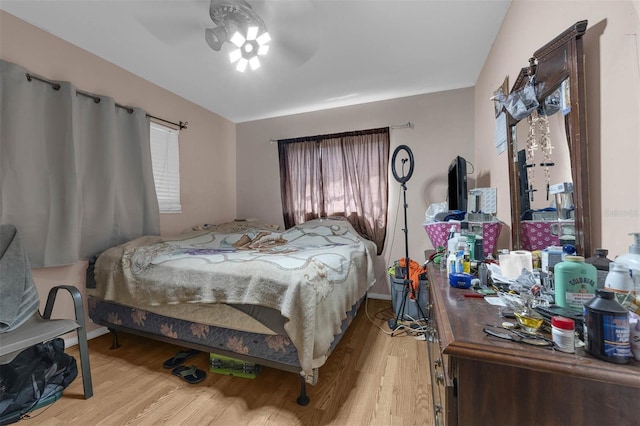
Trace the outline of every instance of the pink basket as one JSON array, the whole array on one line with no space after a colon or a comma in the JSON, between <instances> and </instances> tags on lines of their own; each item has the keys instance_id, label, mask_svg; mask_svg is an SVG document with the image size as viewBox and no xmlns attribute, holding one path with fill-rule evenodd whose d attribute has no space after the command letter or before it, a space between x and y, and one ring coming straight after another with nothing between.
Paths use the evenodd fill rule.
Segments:
<instances>
[{"instance_id":1,"label":"pink basket","mask_svg":"<svg viewBox=\"0 0 640 426\"><path fill-rule=\"evenodd\" d=\"M440 246L447 247L447 240L451 226L455 226L457 233L460 229L460 222L456 221L451 221L447 222L435 222L423 225L434 248ZM502 228L502 222L497 221L493 222L469 222L470 227L482 226L483 244L483 251L485 258L489 253L493 254Z\"/></svg>"},{"instance_id":2,"label":"pink basket","mask_svg":"<svg viewBox=\"0 0 640 426\"><path fill-rule=\"evenodd\" d=\"M560 245L559 238L558 236L552 234L552 225L557 222L541 221L521 221L521 243L523 249L532 251L545 249L547 247Z\"/></svg>"}]
</instances>

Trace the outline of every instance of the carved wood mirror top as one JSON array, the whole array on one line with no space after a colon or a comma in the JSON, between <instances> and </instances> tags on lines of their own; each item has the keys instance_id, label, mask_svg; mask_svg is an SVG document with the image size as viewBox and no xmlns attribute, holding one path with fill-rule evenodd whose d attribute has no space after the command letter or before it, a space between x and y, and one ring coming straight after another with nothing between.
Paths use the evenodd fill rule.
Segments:
<instances>
[{"instance_id":1,"label":"carved wood mirror top","mask_svg":"<svg viewBox=\"0 0 640 426\"><path fill-rule=\"evenodd\" d=\"M587 20L576 23L534 53L528 67L523 67L510 93L520 90L529 82L531 75L535 75L536 98L541 105L565 83L568 105L571 111L564 115L564 125L571 171L570 175L573 183L573 195L576 247L578 254L588 257L592 254L590 233L589 190L587 167L588 161L587 148L585 82L584 63L582 37L586 30ZM522 135L516 135L516 127L519 121L507 113L507 139L512 227L512 248L522 249L521 217L522 209L520 198L520 173L518 165L518 139L522 139ZM565 140L556 136L556 140Z\"/></svg>"}]
</instances>

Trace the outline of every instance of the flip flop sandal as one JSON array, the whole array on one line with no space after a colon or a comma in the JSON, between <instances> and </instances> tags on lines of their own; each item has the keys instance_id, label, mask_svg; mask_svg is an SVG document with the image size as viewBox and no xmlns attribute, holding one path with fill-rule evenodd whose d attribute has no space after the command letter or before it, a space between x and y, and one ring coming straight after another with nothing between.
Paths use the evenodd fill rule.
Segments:
<instances>
[{"instance_id":1,"label":"flip flop sandal","mask_svg":"<svg viewBox=\"0 0 640 426\"><path fill-rule=\"evenodd\" d=\"M201 382L206 376L205 371L199 369L194 365L189 367L183 366L179 366L173 369L172 374L182 378L187 382L191 384L195 384Z\"/></svg>"},{"instance_id":2,"label":"flip flop sandal","mask_svg":"<svg viewBox=\"0 0 640 426\"><path fill-rule=\"evenodd\" d=\"M167 369L171 369L183 363L187 360L191 358L200 352L200 351L192 349L182 350L178 352L171 358L167 360L163 363L163 368Z\"/></svg>"}]
</instances>

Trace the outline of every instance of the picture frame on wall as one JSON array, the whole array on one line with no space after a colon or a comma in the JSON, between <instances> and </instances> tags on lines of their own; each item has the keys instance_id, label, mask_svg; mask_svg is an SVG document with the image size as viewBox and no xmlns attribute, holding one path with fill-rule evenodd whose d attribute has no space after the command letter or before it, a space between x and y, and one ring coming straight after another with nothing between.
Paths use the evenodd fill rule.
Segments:
<instances>
[{"instance_id":1,"label":"picture frame on wall","mask_svg":"<svg viewBox=\"0 0 640 426\"><path fill-rule=\"evenodd\" d=\"M499 114L503 111L503 104L506 97L509 92L509 79L507 74L502 84L494 91L492 97L490 98L494 103L494 110L495 118L498 118Z\"/></svg>"}]
</instances>

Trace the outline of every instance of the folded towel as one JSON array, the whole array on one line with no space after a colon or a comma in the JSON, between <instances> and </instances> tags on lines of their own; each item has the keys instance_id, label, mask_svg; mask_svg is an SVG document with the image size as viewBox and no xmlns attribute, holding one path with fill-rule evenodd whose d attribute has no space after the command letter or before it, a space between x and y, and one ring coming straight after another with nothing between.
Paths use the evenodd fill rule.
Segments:
<instances>
[{"instance_id":1,"label":"folded towel","mask_svg":"<svg viewBox=\"0 0 640 426\"><path fill-rule=\"evenodd\" d=\"M33 281L27 253L23 246L18 231L14 225L1 224L0 229L0 333L8 332L18 327L32 317L39 307L39 299L36 287Z\"/></svg>"}]
</instances>

